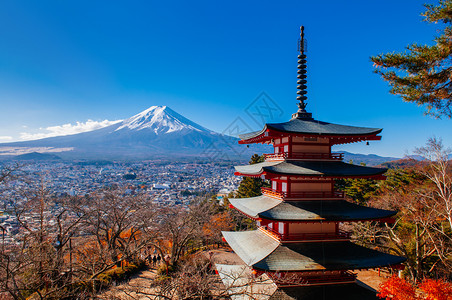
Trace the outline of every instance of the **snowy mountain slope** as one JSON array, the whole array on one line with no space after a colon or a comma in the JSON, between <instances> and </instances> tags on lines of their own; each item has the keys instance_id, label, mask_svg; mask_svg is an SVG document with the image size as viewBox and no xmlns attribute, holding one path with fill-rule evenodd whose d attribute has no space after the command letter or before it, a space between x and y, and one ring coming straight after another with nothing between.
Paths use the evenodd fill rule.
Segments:
<instances>
[{"instance_id":1,"label":"snowy mountain slope","mask_svg":"<svg viewBox=\"0 0 452 300\"><path fill-rule=\"evenodd\" d=\"M191 121L165 106L152 106L142 112L120 122L97 130L71 135L54 137L31 141L0 144L0 153L2 147L29 147L31 152L37 147L70 148L74 150L58 153L63 158L79 158L96 159L100 158L119 159L143 159L202 156L206 158L221 157L233 159L238 158L248 158L254 152L263 152L252 148L246 150L244 145L237 145L238 139L217 133L203 127Z\"/></svg>"},{"instance_id":2,"label":"snowy mountain slope","mask_svg":"<svg viewBox=\"0 0 452 300\"><path fill-rule=\"evenodd\" d=\"M153 130L156 134L167 133L184 130L193 130L201 132L211 132L211 131L187 119L166 106L151 106L151 107L142 112L123 121L121 125L116 130L128 129L133 130L138 130L149 129Z\"/></svg>"}]
</instances>

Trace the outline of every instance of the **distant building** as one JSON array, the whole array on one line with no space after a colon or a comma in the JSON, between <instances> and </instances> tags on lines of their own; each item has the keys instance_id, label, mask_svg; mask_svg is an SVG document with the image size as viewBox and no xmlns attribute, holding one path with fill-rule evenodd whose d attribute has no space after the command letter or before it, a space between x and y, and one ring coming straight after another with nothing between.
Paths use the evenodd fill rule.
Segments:
<instances>
[{"instance_id":1,"label":"distant building","mask_svg":"<svg viewBox=\"0 0 452 300\"><path fill-rule=\"evenodd\" d=\"M166 190L170 189L170 186L167 184L153 184L152 189L155 190Z\"/></svg>"}]
</instances>

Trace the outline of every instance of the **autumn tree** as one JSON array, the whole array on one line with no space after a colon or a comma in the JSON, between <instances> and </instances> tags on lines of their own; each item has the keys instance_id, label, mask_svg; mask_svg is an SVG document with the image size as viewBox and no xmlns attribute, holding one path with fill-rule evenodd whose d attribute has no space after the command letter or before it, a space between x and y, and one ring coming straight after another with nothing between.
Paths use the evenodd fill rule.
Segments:
<instances>
[{"instance_id":1,"label":"autumn tree","mask_svg":"<svg viewBox=\"0 0 452 300\"><path fill-rule=\"evenodd\" d=\"M394 170L389 170L387 174L387 180L381 184L370 204L376 207L386 209L398 211L396 223L383 225L372 222L359 223L355 225L356 237L360 243L373 247L378 247L392 253L406 257L406 271L414 282L420 282L423 278L432 274L443 276L450 276L451 265L450 258L452 254L451 227L449 220L451 209L451 188L452 184L450 162L448 158L450 152L443 145L439 139L428 139L426 146L417 149L416 153L426 158L414 167Z\"/></svg>"},{"instance_id":2,"label":"autumn tree","mask_svg":"<svg viewBox=\"0 0 452 300\"><path fill-rule=\"evenodd\" d=\"M428 214L428 210L419 205L418 196L418 192L424 183L424 177L414 170L389 170L387 174L387 180L380 185L373 198L369 200L368 205L376 207L391 210L395 210L399 212L395 223L391 224L376 222L360 222L349 225L354 232L353 237L357 243L373 248L378 248L387 252L408 258L405 264L410 277L414 280L423 278L423 274L431 267L430 259L434 254L434 250L433 245L429 244L425 230L422 226L420 220Z\"/></svg>"},{"instance_id":3,"label":"autumn tree","mask_svg":"<svg viewBox=\"0 0 452 300\"><path fill-rule=\"evenodd\" d=\"M437 280L429 279L425 279L418 287L423 291L425 300L448 300L452 299L452 283L445 281L441 279Z\"/></svg>"},{"instance_id":4,"label":"autumn tree","mask_svg":"<svg viewBox=\"0 0 452 300\"><path fill-rule=\"evenodd\" d=\"M379 292L377 296L384 299L399 300L415 300L416 294L415 288L411 284L405 280L394 275L389 279L380 285Z\"/></svg>"},{"instance_id":5,"label":"autumn tree","mask_svg":"<svg viewBox=\"0 0 452 300\"><path fill-rule=\"evenodd\" d=\"M440 280L427 279L423 280L422 283L417 286L414 285L405 280L394 275L380 285L378 294L376 295L380 298L391 300L447 300L452 299L452 283L439 279ZM416 291L416 287L421 291L419 292Z\"/></svg>"},{"instance_id":6,"label":"autumn tree","mask_svg":"<svg viewBox=\"0 0 452 300\"><path fill-rule=\"evenodd\" d=\"M64 256L68 250L67 244L71 237L78 231L83 215L75 216L70 214L67 208L65 199L58 199L47 189L44 181L37 187L30 187L19 191L12 214L21 227L22 233L16 237L17 243L2 246L2 250L0 258L0 289L8 293L15 299L24 299L30 295L36 294L42 299L57 298L63 295L71 295L71 291L67 289L71 284L71 280L69 263L65 261Z\"/></svg>"},{"instance_id":7,"label":"autumn tree","mask_svg":"<svg viewBox=\"0 0 452 300\"><path fill-rule=\"evenodd\" d=\"M214 214L210 218L203 226L203 233L206 239L211 241L217 243L221 242L222 238L221 231L227 231L233 229L235 226L233 219L229 211L222 211L224 212Z\"/></svg>"},{"instance_id":8,"label":"autumn tree","mask_svg":"<svg viewBox=\"0 0 452 300\"><path fill-rule=\"evenodd\" d=\"M211 220L212 214L212 207L207 201L198 201L186 208L179 206L167 207L162 210L161 219L159 222L159 236L163 240L168 242L167 246L155 246L162 253L169 253L170 257L170 261L168 263L174 266L185 253L189 244L203 243L202 242L204 238L203 231L204 224Z\"/></svg>"},{"instance_id":9,"label":"autumn tree","mask_svg":"<svg viewBox=\"0 0 452 300\"><path fill-rule=\"evenodd\" d=\"M414 44L409 45L404 53L392 53L376 55L371 58L376 68L375 72L381 75L383 79L391 85L391 94L400 95L404 101L415 103L420 106L425 106L426 110L426 114L434 116L438 118L442 116L452 118L452 67L450 63L452 52L452 0L440 0L438 6L430 5L426 5L426 11L422 14L427 22L444 24L440 28L441 34L435 39L435 43L431 46Z\"/></svg>"},{"instance_id":10,"label":"autumn tree","mask_svg":"<svg viewBox=\"0 0 452 300\"><path fill-rule=\"evenodd\" d=\"M142 195L135 195L128 193L123 188L101 190L81 198L76 197L72 198L72 209L76 215L86 215L82 222L83 230L86 236L77 248L76 254L78 258L77 265L81 273L85 273L88 280L95 280L98 275L113 267L120 266L123 261L130 262L135 262L141 250L156 240L158 234L155 217L157 212L149 198Z\"/></svg>"},{"instance_id":11,"label":"autumn tree","mask_svg":"<svg viewBox=\"0 0 452 300\"><path fill-rule=\"evenodd\" d=\"M450 148L445 148L441 140L436 138L430 138L425 146L416 149L416 153L425 158L429 163L423 165L420 171L428 180L427 186L419 192L419 202L428 212L428 216L421 221L427 220L422 224L427 230L428 238L435 247L435 252L442 264L449 273L452 268L452 263L450 259L452 256L452 164L449 158L452 151Z\"/></svg>"}]
</instances>

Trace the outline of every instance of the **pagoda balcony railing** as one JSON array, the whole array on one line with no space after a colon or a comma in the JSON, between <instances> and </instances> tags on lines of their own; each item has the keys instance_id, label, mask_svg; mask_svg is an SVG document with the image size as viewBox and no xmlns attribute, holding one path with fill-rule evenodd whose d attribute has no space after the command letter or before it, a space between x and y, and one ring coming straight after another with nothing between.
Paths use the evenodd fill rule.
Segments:
<instances>
[{"instance_id":1,"label":"pagoda balcony railing","mask_svg":"<svg viewBox=\"0 0 452 300\"><path fill-rule=\"evenodd\" d=\"M317 198L321 199L322 198L344 198L344 192L340 191L332 191L334 192L326 191L313 191L291 192L286 192L274 190L271 188L262 187L261 190L264 195L266 195L281 198Z\"/></svg>"},{"instance_id":2,"label":"pagoda balcony railing","mask_svg":"<svg viewBox=\"0 0 452 300\"><path fill-rule=\"evenodd\" d=\"M347 239L347 240L351 238L351 234L352 233L340 230L334 233L306 233L282 234L275 230L265 225L263 229L268 231L272 235L282 241L304 241L327 240L343 240Z\"/></svg>"},{"instance_id":3,"label":"pagoda balcony railing","mask_svg":"<svg viewBox=\"0 0 452 300\"><path fill-rule=\"evenodd\" d=\"M276 160L293 159L316 159L337 160L342 160L343 158L343 153L292 153L290 154L286 152L282 153L266 154L264 154L265 159L268 161Z\"/></svg>"}]
</instances>

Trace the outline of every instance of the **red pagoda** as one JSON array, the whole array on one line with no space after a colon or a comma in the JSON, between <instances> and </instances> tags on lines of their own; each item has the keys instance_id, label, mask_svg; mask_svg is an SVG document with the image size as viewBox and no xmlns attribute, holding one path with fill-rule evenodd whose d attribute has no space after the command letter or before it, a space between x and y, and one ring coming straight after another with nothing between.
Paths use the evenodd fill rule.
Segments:
<instances>
[{"instance_id":1,"label":"red pagoda","mask_svg":"<svg viewBox=\"0 0 452 300\"><path fill-rule=\"evenodd\" d=\"M344 163L342 153L331 153L331 146L340 144L381 139L379 134L383 129L340 125L316 120L306 110L306 57L304 53L303 28L301 26L301 39L299 43L298 68L298 109L289 122L266 124L262 130L240 136L240 144L262 143L274 145L274 154L265 154L265 162L236 167L235 175L268 179L271 183L271 187L262 189L262 195L250 198L230 199L231 206L256 222L258 230L238 232L223 232L224 239L256 276L266 274L287 298L294 299L375 299L375 295L357 285L354 270L399 266L406 259L356 245L350 241L350 234L341 230L339 224L343 222L374 221L388 221L396 212L357 205L345 200L343 192L335 190L335 180L343 178L363 178L383 180L386 169L362 166Z\"/></svg>"}]
</instances>

